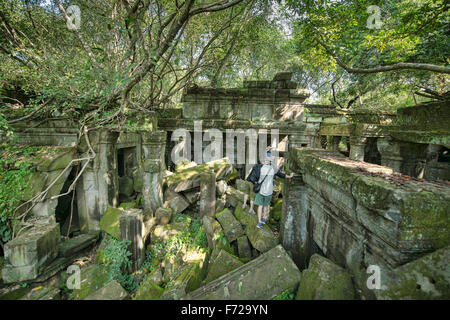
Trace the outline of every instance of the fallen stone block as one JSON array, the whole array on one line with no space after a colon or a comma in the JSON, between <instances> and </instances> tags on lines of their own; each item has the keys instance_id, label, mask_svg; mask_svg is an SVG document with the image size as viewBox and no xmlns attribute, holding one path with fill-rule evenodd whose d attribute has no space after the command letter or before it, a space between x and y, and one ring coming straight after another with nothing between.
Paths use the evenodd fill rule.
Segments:
<instances>
[{"instance_id":1,"label":"fallen stone block","mask_svg":"<svg viewBox=\"0 0 450 320\"><path fill-rule=\"evenodd\" d=\"M99 236L99 232L95 232L93 233L81 234L81 235L71 238L65 241L60 243L59 250L59 256L64 257L68 257L88 247L93 244L98 240Z\"/></svg>"},{"instance_id":2,"label":"fallen stone block","mask_svg":"<svg viewBox=\"0 0 450 320\"><path fill-rule=\"evenodd\" d=\"M150 278L146 278L141 284L139 287L133 300L160 300L164 292L164 289L162 288L151 279Z\"/></svg>"},{"instance_id":3,"label":"fallen stone block","mask_svg":"<svg viewBox=\"0 0 450 320\"><path fill-rule=\"evenodd\" d=\"M200 265L197 261L197 263L193 263L186 266L184 268L178 277L174 280L167 284L167 286L161 298L163 300L179 300L188 293L198 288L202 280L200 275L201 271Z\"/></svg>"},{"instance_id":4,"label":"fallen stone block","mask_svg":"<svg viewBox=\"0 0 450 320\"><path fill-rule=\"evenodd\" d=\"M84 300L128 300L130 297L128 293L126 291L116 280L110 282L103 287L86 297Z\"/></svg>"},{"instance_id":5,"label":"fallen stone block","mask_svg":"<svg viewBox=\"0 0 450 320\"><path fill-rule=\"evenodd\" d=\"M121 209L112 207L107 207L107 208L103 214L101 219L99 223L100 230L101 230L107 233L117 239L120 239L119 218L122 211Z\"/></svg>"},{"instance_id":6,"label":"fallen stone block","mask_svg":"<svg viewBox=\"0 0 450 320\"><path fill-rule=\"evenodd\" d=\"M155 213L156 219L156 223L160 225L164 225L169 223L173 213L173 210L170 208L158 208Z\"/></svg>"},{"instance_id":7,"label":"fallen stone block","mask_svg":"<svg viewBox=\"0 0 450 320\"><path fill-rule=\"evenodd\" d=\"M251 259L252 257L252 253L251 249L247 236L244 235L244 236L239 237L237 240L238 251L239 257L243 258L247 258Z\"/></svg>"},{"instance_id":8,"label":"fallen stone block","mask_svg":"<svg viewBox=\"0 0 450 320\"><path fill-rule=\"evenodd\" d=\"M297 267L282 246L280 244L271 250L261 255L257 258L205 285L186 295L183 299L190 300L267 300L272 299L277 296L282 292L286 290L291 293L295 292L300 282L301 274Z\"/></svg>"},{"instance_id":9,"label":"fallen stone block","mask_svg":"<svg viewBox=\"0 0 450 320\"><path fill-rule=\"evenodd\" d=\"M176 213L180 213L184 211L190 205L188 201L182 195L172 191L168 189L164 194L164 197L165 201L163 207L173 209Z\"/></svg>"},{"instance_id":10,"label":"fallen stone block","mask_svg":"<svg viewBox=\"0 0 450 320\"><path fill-rule=\"evenodd\" d=\"M186 169L180 171L168 176L164 177L164 183L167 187L173 191L178 192L184 191L195 188L200 186L200 173L207 172L211 169L215 172L216 181L223 180L226 176L232 172L233 166L229 162L227 158L223 158L218 160L217 160Z\"/></svg>"},{"instance_id":11,"label":"fallen stone block","mask_svg":"<svg viewBox=\"0 0 450 320\"><path fill-rule=\"evenodd\" d=\"M58 248L60 240L60 233L59 224L52 224L44 225L38 224L23 233L18 237L5 244L4 248L5 258L5 266L2 271L2 276L5 283L17 282L35 279L43 269L47 265L57 257L58 253Z\"/></svg>"},{"instance_id":12,"label":"fallen stone block","mask_svg":"<svg viewBox=\"0 0 450 320\"><path fill-rule=\"evenodd\" d=\"M230 186L227 189L226 193L227 197L226 196L227 204L232 207L237 207L238 203L243 203L245 195L245 193L238 190Z\"/></svg>"},{"instance_id":13,"label":"fallen stone block","mask_svg":"<svg viewBox=\"0 0 450 320\"><path fill-rule=\"evenodd\" d=\"M160 285L163 283L163 276L161 268L162 267L158 265L151 273L147 275L146 279L153 281L155 284Z\"/></svg>"},{"instance_id":14,"label":"fallen stone block","mask_svg":"<svg viewBox=\"0 0 450 320\"><path fill-rule=\"evenodd\" d=\"M215 209L215 213L218 213L224 210L226 205L226 198L218 198L220 199L216 199Z\"/></svg>"},{"instance_id":15,"label":"fallen stone block","mask_svg":"<svg viewBox=\"0 0 450 320\"><path fill-rule=\"evenodd\" d=\"M190 204L194 204L196 202L200 199L200 192L197 188L197 190L188 191L183 193L184 196Z\"/></svg>"},{"instance_id":16,"label":"fallen stone block","mask_svg":"<svg viewBox=\"0 0 450 320\"><path fill-rule=\"evenodd\" d=\"M355 292L350 273L335 264L330 260L315 253L310 260L308 269L304 270L302 273L302 277L298 291L296 296L296 300L353 300L355 297Z\"/></svg>"},{"instance_id":17,"label":"fallen stone block","mask_svg":"<svg viewBox=\"0 0 450 320\"><path fill-rule=\"evenodd\" d=\"M60 291L58 288L52 287L47 287L39 286L33 289L23 297L19 300L60 300Z\"/></svg>"},{"instance_id":18,"label":"fallen stone block","mask_svg":"<svg viewBox=\"0 0 450 320\"><path fill-rule=\"evenodd\" d=\"M197 163L184 159L182 161L178 163L175 167L175 171L178 172L197 166Z\"/></svg>"},{"instance_id":19,"label":"fallen stone block","mask_svg":"<svg viewBox=\"0 0 450 320\"><path fill-rule=\"evenodd\" d=\"M190 225L191 220L188 216L188 218L177 221L172 221L172 223L164 225L156 225L153 229L150 236L151 243L166 241L171 237L175 235L188 229Z\"/></svg>"},{"instance_id":20,"label":"fallen stone block","mask_svg":"<svg viewBox=\"0 0 450 320\"><path fill-rule=\"evenodd\" d=\"M164 272L163 273L163 282L168 282L172 280L180 271L183 266L184 262L181 255L169 255L164 258L164 259L161 264L161 266Z\"/></svg>"},{"instance_id":21,"label":"fallen stone block","mask_svg":"<svg viewBox=\"0 0 450 320\"><path fill-rule=\"evenodd\" d=\"M128 197L132 195L134 191L134 183L133 178L126 176L122 177L119 177L119 193L124 196L126 196Z\"/></svg>"},{"instance_id":22,"label":"fallen stone block","mask_svg":"<svg viewBox=\"0 0 450 320\"><path fill-rule=\"evenodd\" d=\"M375 296L380 300L446 300L450 299L450 247L447 246L397 268L391 271L382 270L380 280L380 289L374 289Z\"/></svg>"},{"instance_id":23,"label":"fallen stone block","mask_svg":"<svg viewBox=\"0 0 450 320\"><path fill-rule=\"evenodd\" d=\"M133 272L137 271L145 260L145 242L146 232L144 222L144 216L142 210L136 209L130 209L122 212L119 219L120 229L120 240L130 241L130 245L128 246L128 250L131 254L129 259L133 262L129 266L129 271Z\"/></svg>"},{"instance_id":24,"label":"fallen stone block","mask_svg":"<svg viewBox=\"0 0 450 320\"><path fill-rule=\"evenodd\" d=\"M255 218L255 221L250 223L246 225L245 232L252 246L260 252L265 252L275 247L280 241L275 236L270 228L266 224L261 228L257 228L257 218Z\"/></svg>"},{"instance_id":25,"label":"fallen stone block","mask_svg":"<svg viewBox=\"0 0 450 320\"><path fill-rule=\"evenodd\" d=\"M224 230L224 234L227 238L229 242L236 240L236 239L244 234L244 231L241 225L238 220L234 217L230 210L226 209L225 209L217 214L216 213L216 218L219 222Z\"/></svg>"},{"instance_id":26,"label":"fallen stone block","mask_svg":"<svg viewBox=\"0 0 450 320\"><path fill-rule=\"evenodd\" d=\"M136 203L134 202L123 202L125 203L121 203L119 206L120 209L126 210L134 208L136 208Z\"/></svg>"},{"instance_id":27,"label":"fallen stone block","mask_svg":"<svg viewBox=\"0 0 450 320\"><path fill-rule=\"evenodd\" d=\"M104 266L92 265L81 268L80 285L80 289L73 289L73 296L74 300L83 300L88 296L104 286L110 279L108 271Z\"/></svg>"},{"instance_id":28,"label":"fallen stone block","mask_svg":"<svg viewBox=\"0 0 450 320\"><path fill-rule=\"evenodd\" d=\"M231 254L221 249L215 258L209 263L208 270L206 278L203 282L206 284L239 267L243 265L243 263Z\"/></svg>"}]
</instances>

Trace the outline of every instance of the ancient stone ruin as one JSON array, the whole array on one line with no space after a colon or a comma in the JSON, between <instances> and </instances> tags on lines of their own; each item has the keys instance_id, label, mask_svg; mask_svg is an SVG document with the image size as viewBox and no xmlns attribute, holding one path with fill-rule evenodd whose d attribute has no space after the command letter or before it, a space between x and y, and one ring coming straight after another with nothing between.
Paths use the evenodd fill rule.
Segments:
<instances>
[{"instance_id":1,"label":"ancient stone ruin","mask_svg":"<svg viewBox=\"0 0 450 320\"><path fill-rule=\"evenodd\" d=\"M16 145L39 146L44 152L33 159L33 175L22 195L20 212L28 226L5 244L1 261L0 299L46 299L136 299L278 299L291 296L300 299L448 299L450 295L450 157L450 103L445 101L402 108L395 112L345 111L326 105L310 105L303 103L309 94L291 80L291 73L279 73L270 81L246 81L242 88L220 89L193 87L184 93L182 109L168 110L163 116L157 113L142 126L120 130L103 128L81 133L71 119L61 117L15 123L14 131ZM261 230L256 227L257 217L249 212L250 204L242 208L248 188L245 178L256 161L248 161L251 150L263 155L267 145L276 146L277 166L295 174L292 179L276 180L269 221ZM66 284L79 266L80 285L70 288ZM205 151L219 141L218 155L208 159ZM216 139L207 139L202 133L216 129ZM181 155L182 161L175 164L173 154ZM116 265L118 257L124 258L125 265ZM181 128L186 134L183 140L177 133ZM239 150L244 152L245 158L239 163ZM200 142L195 139L200 124ZM217 141L217 130L224 134Z\"/></svg>"}]
</instances>

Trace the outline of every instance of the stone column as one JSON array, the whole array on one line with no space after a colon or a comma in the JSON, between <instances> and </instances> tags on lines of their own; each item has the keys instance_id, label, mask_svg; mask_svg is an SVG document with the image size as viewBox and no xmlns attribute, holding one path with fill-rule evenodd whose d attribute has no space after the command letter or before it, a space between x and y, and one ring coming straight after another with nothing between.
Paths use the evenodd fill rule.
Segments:
<instances>
[{"instance_id":1,"label":"stone column","mask_svg":"<svg viewBox=\"0 0 450 320\"><path fill-rule=\"evenodd\" d=\"M428 144L420 144L401 141L385 138L379 138L377 141L377 148L381 155L381 165L392 168L395 172L399 172L413 177L417 177L425 166Z\"/></svg>"},{"instance_id":2,"label":"stone column","mask_svg":"<svg viewBox=\"0 0 450 320\"><path fill-rule=\"evenodd\" d=\"M339 151L339 145L341 138L340 136L327 136L327 150L338 151Z\"/></svg>"},{"instance_id":3,"label":"stone column","mask_svg":"<svg viewBox=\"0 0 450 320\"><path fill-rule=\"evenodd\" d=\"M212 171L206 172L201 174L200 179L200 192L199 209L200 217L206 216L213 217L215 216L216 190L216 180L214 171L210 170Z\"/></svg>"},{"instance_id":4,"label":"stone column","mask_svg":"<svg viewBox=\"0 0 450 320\"><path fill-rule=\"evenodd\" d=\"M112 206L116 207L118 204L118 179L117 166L116 143L120 132L103 129L89 131L89 137L90 143L96 154L96 156L86 168L82 175L76 188L78 210L81 232L86 233L99 230L99 222L104 212L108 206ZM89 151L83 136L80 142L79 149L83 152Z\"/></svg>"},{"instance_id":5,"label":"stone column","mask_svg":"<svg viewBox=\"0 0 450 320\"><path fill-rule=\"evenodd\" d=\"M143 158L141 162L143 167L142 169L143 173L143 181L142 192L144 200L144 209L147 211L155 212L157 208L161 207L163 203L163 171L165 167L165 158L166 132L162 131L156 131L148 132L144 131L141 132L142 140L142 154Z\"/></svg>"},{"instance_id":6,"label":"stone column","mask_svg":"<svg viewBox=\"0 0 450 320\"><path fill-rule=\"evenodd\" d=\"M121 240L125 240L132 241L128 248L131 253L130 259L133 261L130 267L130 272L137 271L145 260L144 232L143 214L142 210L134 209L129 210L125 211L120 214L119 223Z\"/></svg>"},{"instance_id":7,"label":"stone column","mask_svg":"<svg viewBox=\"0 0 450 320\"><path fill-rule=\"evenodd\" d=\"M363 137L357 137L351 136L350 139L350 151L349 158L352 160L360 161L364 161L364 154L365 146L367 138Z\"/></svg>"}]
</instances>

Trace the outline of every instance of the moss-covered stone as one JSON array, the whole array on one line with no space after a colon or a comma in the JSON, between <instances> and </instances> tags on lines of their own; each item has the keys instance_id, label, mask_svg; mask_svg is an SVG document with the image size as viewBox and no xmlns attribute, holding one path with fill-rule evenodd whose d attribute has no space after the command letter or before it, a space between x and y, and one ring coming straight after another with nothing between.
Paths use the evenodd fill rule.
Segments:
<instances>
[{"instance_id":1,"label":"moss-covered stone","mask_svg":"<svg viewBox=\"0 0 450 320\"><path fill-rule=\"evenodd\" d=\"M229 242L235 241L238 238L244 234L244 230L239 222L233 215L229 209L224 209L224 210L216 214L216 218L219 222L220 223Z\"/></svg>"},{"instance_id":2,"label":"moss-covered stone","mask_svg":"<svg viewBox=\"0 0 450 320\"><path fill-rule=\"evenodd\" d=\"M281 199L277 199L270 212L270 217L276 220L277 221L281 219L282 212L282 208L283 200Z\"/></svg>"},{"instance_id":3,"label":"moss-covered stone","mask_svg":"<svg viewBox=\"0 0 450 320\"><path fill-rule=\"evenodd\" d=\"M99 225L101 230L107 233L117 239L120 239L120 235L119 222L120 214L122 211L121 209L112 207L108 207L105 211L100 221Z\"/></svg>"},{"instance_id":4,"label":"moss-covered stone","mask_svg":"<svg viewBox=\"0 0 450 320\"><path fill-rule=\"evenodd\" d=\"M134 208L136 208L136 203L134 202L123 202L125 203L121 203L119 206L120 209L126 210Z\"/></svg>"},{"instance_id":5,"label":"moss-covered stone","mask_svg":"<svg viewBox=\"0 0 450 320\"><path fill-rule=\"evenodd\" d=\"M108 271L106 267L93 264L93 265L88 266L81 269L80 288L73 290L73 300L82 300L102 287L110 281L109 275Z\"/></svg>"},{"instance_id":6,"label":"moss-covered stone","mask_svg":"<svg viewBox=\"0 0 450 320\"><path fill-rule=\"evenodd\" d=\"M177 192L188 190L200 186L200 176L202 173L210 171L212 169L215 173L216 177L216 181L224 179L232 170L232 165L228 163L228 158L223 158L218 160L217 160L186 169L180 171L168 176L164 177L164 184L170 189Z\"/></svg>"},{"instance_id":7,"label":"moss-covered stone","mask_svg":"<svg viewBox=\"0 0 450 320\"><path fill-rule=\"evenodd\" d=\"M126 291L116 280L110 282L103 287L86 297L84 300L127 300L130 298L128 293Z\"/></svg>"},{"instance_id":8,"label":"moss-covered stone","mask_svg":"<svg viewBox=\"0 0 450 320\"><path fill-rule=\"evenodd\" d=\"M133 300L160 300L164 292L164 289L159 286L153 281L152 282L151 278L148 278L143 281L139 287Z\"/></svg>"},{"instance_id":9,"label":"moss-covered stone","mask_svg":"<svg viewBox=\"0 0 450 320\"><path fill-rule=\"evenodd\" d=\"M210 263L208 269L206 278L204 282L208 283L233 270L243 265L243 264L238 258L226 251L220 250L218 253ZM215 255L213 252L213 256Z\"/></svg>"},{"instance_id":10,"label":"moss-covered stone","mask_svg":"<svg viewBox=\"0 0 450 320\"><path fill-rule=\"evenodd\" d=\"M315 254L311 257L308 269L303 271L300 283L296 297L296 300L353 300L355 297L355 293L350 274L346 271L328 259L317 254Z\"/></svg>"},{"instance_id":11,"label":"moss-covered stone","mask_svg":"<svg viewBox=\"0 0 450 320\"><path fill-rule=\"evenodd\" d=\"M261 228L257 228L257 220L256 222L252 222L246 225L245 232L252 246L256 249L261 253L266 252L273 248L279 243L277 239L271 230L266 224Z\"/></svg>"},{"instance_id":12,"label":"moss-covered stone","mask_svg":"<svg viewBox=\"0 0 450 320\"><path fill-rule=\"evenodd\" d=\"M187 160L188 159L183 159L182 161L178 163L175 167L175 171L178 172L194 167L197 165L195 162Z\"/></svg>"},{"instance_id":13,"label":"moss-covered stone","mask_svg":"<svg viewBox=\"0 0 450 320\"><path fill-rule=\"evenodd\" d=\"M374 290L375 294L378 299L400 299L426 300L431 299L446 300L450 299L450 247L447 246L432 253L399 267L388 273L383 273L381 279L382 290Z\"/></svg>"},{"instance_id":14,"label":"moss-covered stone","mask_svg":"<svg viewBox=\"0 0 450 320\"><path fill-rule=\"evenodd\" d=\"M402 203L401 212L403 218L400 225L402 232L400 240L406 241L426 239L431 241L434 249L442 248L450 244L450 234L449 230L450 222L450 196L447 194L439 194L430 192L425 190L423 190L409 194Z\"/></svg>"}]
</instances>

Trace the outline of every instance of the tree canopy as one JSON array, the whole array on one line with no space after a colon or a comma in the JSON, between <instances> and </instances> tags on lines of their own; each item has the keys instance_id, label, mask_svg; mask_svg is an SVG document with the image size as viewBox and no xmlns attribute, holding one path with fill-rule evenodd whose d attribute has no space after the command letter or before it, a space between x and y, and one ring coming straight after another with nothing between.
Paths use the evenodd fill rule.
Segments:
<instances>
[{"instance_id":1,"label":"tree canopy","mask_svg":"<svg viewBox=\"0 0 450 320\"><path fill-rule=\"evenodd\" d=\"M450 46L449 4L447 0L388 0L382 1L354 0L219 0L78 0L12 0L0 3L0 91L1 99L0 124L5 127L14 120L8 114L13 107L20 116L32 118L44 110L77 118L83 123L94 123L98 125L124 123L130 113L144 114L156 109L176 106L184 89L194 84L218 87L238 86L246 79L267 79L280 71L292 71L297 82L313 92L311 102L330 103L343 108L371 107L390 108L432 99L442 99L448 90Z\"/></svg>"}]
</instances>

